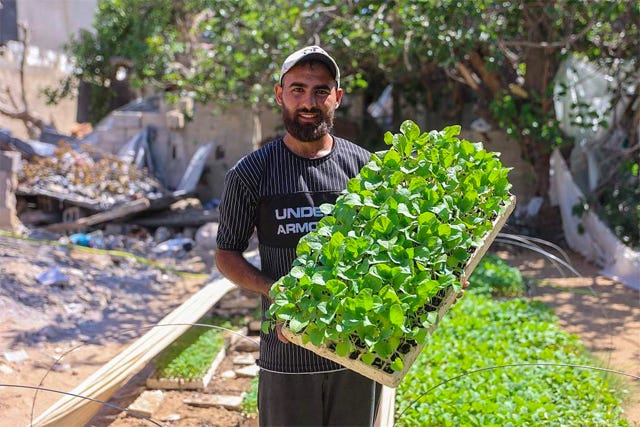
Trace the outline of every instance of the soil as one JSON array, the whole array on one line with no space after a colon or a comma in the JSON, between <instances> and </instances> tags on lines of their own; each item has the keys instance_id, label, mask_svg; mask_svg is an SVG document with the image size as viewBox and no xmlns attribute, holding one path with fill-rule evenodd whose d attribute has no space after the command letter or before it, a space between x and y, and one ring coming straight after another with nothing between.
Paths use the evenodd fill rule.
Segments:
<instances>
[{"instance_id":1,"label":"soil","mask_svg":"<svg viewBox=\"0 0 640 427\"><path fill-rule=\"evenodd\" d=\"M25 388L39 385L54 390L69 391L123 350L136 338L143 334L142 326L152 325L174 309L216 275L211 251L194 251L184 256L158 260L177 268L203 274L199 277L186 278L149 265L100 253L15 239L0 234L0 357L0 393L0 412L3 425L28 425L32 416L37 416L62 396L56 393ZM537 253L510 250L498 252L509 264L519 267L524 274L532 277L531 298L545 302L555 309L562 327L579 336L587 348L602 360L605 367L640 376L640 292L600 276L597 267L570 252L571 263L583 276L577 278L566 271L562 273ZM151 417L159 423L174 426L254 427L258 421L235 410L188 406L183 400L212 394L239 395L249 389L251 378L222 378L221 373L231 369L233 359L238 353L231 350L222 363L208 387L201 391L166 391L163 406ZM148 426L153 424L112 409L103 409L90 425L98 427ZM633 426L640 427L640 381L620 376L613 376L630 390L624 405L627 418ZM151 369L147 368L131 379L113 398L111 403L126 407L145 389L144 382ZM44 285L37 279L42 273L58 265L69 279L65 283ZM20 361L8 361L20 353L25 352L27 359ZM57 365L54 360L64 354Z\"/></svg>"}]
</instances>

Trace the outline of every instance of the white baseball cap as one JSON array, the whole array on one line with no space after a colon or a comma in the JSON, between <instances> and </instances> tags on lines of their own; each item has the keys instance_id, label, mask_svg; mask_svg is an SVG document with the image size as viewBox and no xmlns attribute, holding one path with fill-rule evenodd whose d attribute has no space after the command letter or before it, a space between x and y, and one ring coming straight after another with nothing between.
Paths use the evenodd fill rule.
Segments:
<instances>
[{"instance_id":1,"label":"white baseball cap","mask_svg":"<svg viewBox=\"0 0 640 427\"><path fill-rule=\"evenodd\" d=\"M279 82L282 85L283 78L286 73L303 59L313 59L318 60L326 64L335 79L338 88L340 84L340 72L337 64L333 58L324 50L320 47L314 45L305 47L293 53L286 58L282 66Z\"/></svg>"}]
</instances>

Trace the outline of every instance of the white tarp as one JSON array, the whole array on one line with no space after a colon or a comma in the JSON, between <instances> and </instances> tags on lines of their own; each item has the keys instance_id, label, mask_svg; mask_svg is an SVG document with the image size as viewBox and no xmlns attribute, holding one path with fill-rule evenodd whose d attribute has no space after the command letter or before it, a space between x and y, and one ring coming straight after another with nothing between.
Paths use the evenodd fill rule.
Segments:
<instances>
[{"instance_id":1,"label":"white tarp","mask_svg":"<svg viewBox=\"0 0 640 427\"><path fill-rule=\"evenodd\" d=\"M579 187L588 192L596 188L607 171L616 166L618 161L616 154L622 149L622 144L627 135L626 130L617 128L617 123L632 99L639 78L629 71L629 66L622 63L616 63L614 68L606 69L583 58L570 55L559 67L554 80L554 107L559 125L565 134L576 139L570 160L572 176ZM608 126L602 126L601 121L607 122Z\"/></svg>"},{"instance_id":2,"label":"white tarp","mask_svg":"<svg viewBox=\"0 0 640 427\"><path fill-rule=\"evenodd\" d=\"M551 180L550 197L552 205L559 205L561 213L564 234L568 244L571 248L602 268L601 274L635 289L640 290L640 252L635 251L623 244L607 226L592 211L587 211L580 218L572 214L573 206L579 203L584 198L584 194L575 183L565 161L558 150L554 150L550 160ZM581 223L583 232L578 231Z\"/></svg>"}]
</instances>

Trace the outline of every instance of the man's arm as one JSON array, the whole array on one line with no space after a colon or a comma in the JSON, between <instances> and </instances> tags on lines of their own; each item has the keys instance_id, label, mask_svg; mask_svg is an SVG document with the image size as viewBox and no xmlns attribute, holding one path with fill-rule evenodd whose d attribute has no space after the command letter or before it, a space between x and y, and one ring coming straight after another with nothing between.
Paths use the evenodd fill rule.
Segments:
<instances>
[{"instance_id":1,"label":"man's arm","mask_svg":"<svg viewBox=\"0 0 640 427\"><path fill-rule=\"evenodd\" d=\"M269 299L269 291L274 281L265 275L257 268L247 261L241 253L236 251L218 249L216 252L216 264L219 271L232 282L243 289L261 294Z\"/></svg>"},{"instance_id":2,"label":"man's arm","mask_svg":"<svg viewBox=\"0 0 640 427\"><path fill-rule=\"evenodd\" d=\"M226 277L239 287L246 290L258 293L266 297L270 302L269 291L274 281L265 275L258 269L246 260L241 252L235 251L217 249L216 254L216 262L218 270ZM282 333L282 325L280 322L276 327L277 336L282 342L287 343L289 342Z\"/></svg>"}]
</instances>

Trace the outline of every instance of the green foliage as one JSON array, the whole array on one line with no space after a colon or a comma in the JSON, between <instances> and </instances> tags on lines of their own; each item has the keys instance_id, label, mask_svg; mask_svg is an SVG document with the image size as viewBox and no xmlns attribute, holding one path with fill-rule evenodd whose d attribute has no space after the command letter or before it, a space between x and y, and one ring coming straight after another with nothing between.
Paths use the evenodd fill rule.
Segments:
<instances>
[{"instance_id":1,"label":"green foliage","mask_svg":"<svg viewBox=\"0 0 640 427\"><path fill-rule=\"evenodd\" d=\"M259 376L257 376L252 379L251 383L250 388L246 393L243 398L242 405L243 412L248 415L258 415L258 409L257 405L258 399L258 394Z\"/></svg>"},{"instance_id":2,"label":"green foliage","mask_svg":"<svg viewBox=\"0 0 640 427\"><path fill-rule=\"evenodd\" d=\"M357 176L349 181L346 189L333 206L325 204L320 207L327 215L318 222L317 230L302 237L297 248L297 257L290 272L273 285L270 295L273 302L266 315L285 322L292 331L301 334L303 341L319 345L325 344L340 356L356 358L389 372L403 369L402 357L413 347L423 342L428 328L436 322L436 308L446 288L460 289L459 280L471 255L493 228L492 221L502 212L509 195L508 169L503 167L495 155L482 149L481 145L458 139L459 127L449 127L440 132L422 133L415 123L405 120L399 134L386 133L384 140L390 147L388 151L374 154Z\"/></svg>"},{"instance_id":3,"label":"green foliage","mask_svg":"<svg viewBox=\"0 0 640 427\"><path fill-rule=\"evenodd\" d=\"M588 354L576 336L566 333L557 326L557 319L545 305L519 300L494 301L484 296L469 292L454 308L444 320L397 389L396 423L397 427L422 425L459 426L627 426L611 381L601 372L565 367L508 367L485 371L461 377L442 385L426 394L427 390L447 380L468 372L497 365L520 363L560 363L599 366Z\"/></svg>"},{"instance_id":4,"label":"green foliage","mask_svg":"<svg viewBox=\"0 0 640 427\"><path fill-rule=\"evenodd\" d=\"M491 111L497 121L499 126L510 136L516 138L524 137L532 139L536 141L546 141L551 149L571 142L563 136L553 111L542 111L540 102L526 102L510 94L506 91L502 91L489 105Z\"/></svg>"},{"instance_id":5,"label":"green foliage","mask_svg":"<svg viewBox=\"0 0 640 427\"><path fill-rule=\"evenodd\" d=\"M559 132L553 111L551 84L561 60L570 53L578 53L604 66L625 61L632 64L632 74L637 72L640 53L640 7L637 2L619 0L596 2L576 0L542 2L417 0L394 2L375 0L366 2L277 0L268 2L255 0L186 0L178 2L167 0L101 0L95 22L96 36L87 33L70 43L70 50L77 64L77 76L97 87L91 96L98 115L106 113L111 95L108 89L115 73L112 58L124 58L131 61L130 77L134 87L149 86L181 95L191 94L201 101L213 100L221 107L239 103L251 107L255 113L268 106L276 107L272 95L282 59L295 49L308 44L322 44L335 56L342 70L342 84L348 90L369 86L382 88L388 83L394 83L394 92L409 100L428 106L451 97L443 86L469 84L460 74L458 66L464 65L479 83L474 93L478 106L490 108L493 121L508 131L519 145L525 158L535 166L540 184L547 181L549 148L566 141ZM576 105L575 119L592 114L586 106ZM396 118L408 116L397 106ZM520 97L513 90L514 86L527 95ZM53 98L67 91L49 92ZM538 194L546 194L547 188L538 188Z\"/></svg>"},{"instance_id":6,"label":"green foliage","mask_svg":"<svg viewBox=\"0 0 640 427\"><path fill-rule=\"evenodd\" d=\"M580 204L573 206L572 213L577 216L581 216L584 212L591 210L610 227L613 232L625 245L635 249L640 248L640 176L638 172L640 163L629 160L621 163L620 168L615 175L615 179L610 179L610 183L586 198L580 200ZM583 231L582 224L579 224L579 232Z\"/></svg>"},{"instance_id":7,"label":"green foliage","mask_svg":"<svg viewBox=\"0 0 640 427\"><path fill-rule=\"evenodd\" d=\"M89 84L90 107L92 114L91 121L96 122L108 113L111 101L114 95L110 88L120 67L124 65L128 72L128 80L132 87L163 90L166 71L174 61L179 61L179 54L184 52L186 36L179 36L182 24L205 6L205 0L186 0L179 2L168 0L100 0L93 24L94 32L81 31L79 36L73 36L64 48L75 60L75 77ZM63 89L70 83L64 82L60 91L48 89L47 94L51 101L57 100L69 93ZM164 45L163 50L154 49L153 41L162 38Z\"/></svg>"},{"instance_id":8,"label":"green foliage","mask_svg":"<svg viewBox=\"0 0 640 427\"><path fill-rule=\"evenodd\" d=\"M161 353L155 363L156 375L163 378L199 379L207 372L210 367L212 362L224 345L224 338L220 330L203 326L194 326L189 329Z\"/></svg>"},{"instance_id":9,"label":"green foliage","mask_svg":"<svg viewBox=\"0 0 640 427\"><path fill-rule=\"evenodd\" d=\"M475 293L492 296L498 298L505 297L509 298L523 296L526 288L523 278L519 270L511 266L494 254L486 254L477 265L469 279L470 286L469 290Z\"/></svg>"},{"instance_id":10,"label":"green foliage","mask_svg":"<svg viewBox=\"0 0 640 427\"><path fill-rule=\"evenodd\" d=\"M618 177L607 190L602 192L597 204L596 212L599 217L604 219L609 225L618 238L626 245L637 250L640 249L640 176L638 173L638 167L640 162L636 163L628 161L621 164L621 172Z\"/></svg>"}]
</instances>

